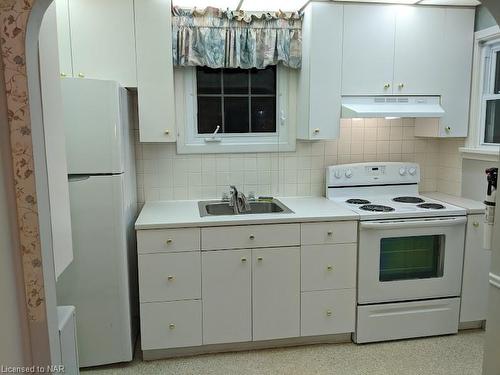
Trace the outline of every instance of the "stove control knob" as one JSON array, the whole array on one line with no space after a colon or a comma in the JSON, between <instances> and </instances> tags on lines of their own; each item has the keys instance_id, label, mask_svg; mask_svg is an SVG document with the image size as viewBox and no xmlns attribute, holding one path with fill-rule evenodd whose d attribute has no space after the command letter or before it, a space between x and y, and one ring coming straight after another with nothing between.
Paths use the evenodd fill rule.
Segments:
<instances>
[{"instance_id":1,"label":"stove control knob","mask_svg":"<svg viewBox=\"0 0 500 375\"><path fill-rule=\"evenodd\" d=\"M346 179L347 178L351 178L353 174L351 169L347 169L345 172Z\"/></svg>"},{"instance_id":2,"label":"stove control knob","mask_svg":"<svg viewBox=\"0 0 500 375\"><path fill-rule=\"evenodd\" d=\"M336 179L340 179L342 176L341 170L336 170L334 173L334 175Z\"/></svg>"},{"instance_id":3,"label":"stove control knob","mask_svg":"<svg viewBox=\"0 0 500 375\"><path fill-rule=\"evenodd\" d=\"M410 175L414 176L416 174L417 170L415 167L411 167L409 170Z\"/></svg>"},{"instance_id":4,"label":"stove control knob","mask_svg":"<svg viewBox=\"0 0 500 375\"><path fill-rule=\"evenodd\" d=\"M399 170L399 174L402 176L405 176L407 172L406 168L405 167L401 167Z\"/></svg>"}]
</instances>

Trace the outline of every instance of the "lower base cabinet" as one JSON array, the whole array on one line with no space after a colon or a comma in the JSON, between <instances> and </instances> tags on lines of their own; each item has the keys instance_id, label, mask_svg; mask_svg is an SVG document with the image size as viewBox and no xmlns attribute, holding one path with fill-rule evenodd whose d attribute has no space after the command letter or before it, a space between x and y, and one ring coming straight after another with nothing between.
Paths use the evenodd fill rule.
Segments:
<instances>
[{"instance_id":1,"label":"lower base cabinet","mask_svg":"<svg viewBox=\"0 0 500 375\"><path fill-rule=\"evenodd\" d=\"M353 332L355 328L356 300L356 289L344 289L342 290L336 290L303 292L301 295L301 336L309 336L335 334L346 332Z\"/></svg>"},{"instance_id":2,"label":"lower base cabinet","mask_svg":"<svg viewBox=\"0 0 500 375\"><path fill-rule=\"evenodd\" d=\"M295 246L290 248L270 248L259 250L252 250L253 280L253 341L296 337L300 336L300 248Z\"/></svg>"},{"instance_id":3,"label":"lower base cabinet","mask_svg":"<svg viewBox=\"0 0 500 375\"><path fill-rule=\"evenodd\" d=\"M162 348L184 347L197 346L202 345L202 308L200 300L189 300L187 301L159 302L145 303L141 304L141 342L143 350L150 350Z\"/></svg>"},{"instance_id":4,"label":"lower base cabinet","mask_svg":"<svg viewBox=\"0 0 500 375\"><path fill-rule=\"evenodd\" d=\"M202 253L202 267L203 271L202 282L203 308L203 344L213 344L252 341L252 315L251 286L252 281L251 264L251 250L245 249L243 250L231 250L211 251Z\"/></svg>"}]
</instances>

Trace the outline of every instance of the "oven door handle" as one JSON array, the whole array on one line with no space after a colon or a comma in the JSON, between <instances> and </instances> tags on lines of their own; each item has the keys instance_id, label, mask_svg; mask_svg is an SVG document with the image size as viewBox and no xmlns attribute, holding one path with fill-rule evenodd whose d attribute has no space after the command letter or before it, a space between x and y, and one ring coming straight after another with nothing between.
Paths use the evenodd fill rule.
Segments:
<instances>
[{"instance_id":1,"label":"oven door handle","mask_svg":"<svg viewBox=\"0 0 500 375\"><path fill-rule=\"evenodd\" d=\"M439 219L422 220L400 221L374 222L361 222L359 226L363 229L389 229L412 228L435 227L453 226L458 225L465 224L467 220L466 217L459 217L455 218Z\"/></svg>"}]
</instances>

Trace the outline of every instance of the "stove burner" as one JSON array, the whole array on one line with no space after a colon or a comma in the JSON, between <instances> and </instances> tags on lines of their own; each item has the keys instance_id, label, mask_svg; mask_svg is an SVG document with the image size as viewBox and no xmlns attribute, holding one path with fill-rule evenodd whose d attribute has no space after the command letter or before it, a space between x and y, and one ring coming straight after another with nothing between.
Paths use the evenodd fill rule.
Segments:
<instances>
[{"instance_id":1,"label":"stove burner","mask_svg":"<svg viewBox=\"0 0 500 375\"><path fill-rule=\"evenodd\" d=\"M363 199L348 199L346 202L346 203L353 204L361 205L370 204L370 201Z\"/></svg>"},{"instance_id":2,"label":"stove burner","mask_svg":"<svg viewBox=\"0 0 500 375\"><path fill-rule=\"evenodd\" d=\"M432 203L424 203L422 204L417 205L418 207L426 209L443 209L446 207L440 204Z\"/></svg>"},{"instance_id":3,"label":"stove burner","mask_svg":"<svg viewBox=\"0 0 500 375\"><path fill-rule=\"evenodd\" d=\"M410 203L414 204L426 202L424 200L418 197L407 196L403 196L401 197L397 197L393 199L393 201L401 203Z\"/></svg>"},{"instance_id":4,"label":"stove burner","mask_svg":"<svg viewBox=\"0 0 500 375\"><path fill-rule=\"evenodd\" d=\"M394 208L386 206L380 205L364 205L359 208L366 211L381 212L390 212L395 210Z\"/></svg>"}]
</instances>

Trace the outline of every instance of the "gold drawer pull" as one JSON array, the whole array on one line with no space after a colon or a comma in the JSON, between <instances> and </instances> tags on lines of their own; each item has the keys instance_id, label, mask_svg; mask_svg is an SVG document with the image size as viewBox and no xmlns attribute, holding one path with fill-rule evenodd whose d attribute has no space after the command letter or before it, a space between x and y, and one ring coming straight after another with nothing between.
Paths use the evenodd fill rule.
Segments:
<instances>
[{"instance_id":1,"label":"gold drawer pull","mask_svg":"<svg viewBox=\"0 0 500 375\"><path fill-rule=\"evenodd\" d=\"M174 330L176 326L174 325L176 324L171 323L169 325L169 329L173 330L173 328Z\"/></svg>"},{"instance_id":2,"label":"gold drawer pull","mask_svg":"<svg viewBox=\"0 0 500 375\"><path fill-rule=\"evenodd\" d=\"M333 266L332 265L328 265L327 268L328 271L332 271L333 270Z\"/></svg>"},{"instance_id":3,"label":"gold drawer pull","mask_svg":"<svg viewBox=\"0 0 500 375\"><path fill-rule=\"evenodd\" d=\"M242 257L241 260L242 264L243 263L247 262L247 258L246 257Z\"/></svg>"},{"instance_id":4,"label":"gold drawer pull","mask_svg":"<svg viewBox=\"0 0 500 375\"><path fill-rule=\"evenodd\" d=\"M255 239L255 235L251 234L249 237L250 240L254 240Z\"/></svg>"},{"instance_id":5,"label":"gold drawer pull","mask_svg":"<svg viewBox=\"0 0 500 375\"><path fill-rule=\"evenodd\" d=\"M175 280L175 276L171 275L170 275L167 277L168 281L174 281Z\"/></svg>"},{"instance_id":6,"label":"gold drawer pull","mask_svg":"<svg viewBox=\"0 0 500 375\"><path fill-rule=\"evenodd\" d=\"M327 234L328 236L332 236L333 235L333 231L328 231Z\"/></svg>"},{"instance_id":7,"label":"gold drawer pull","mask_svg":"<svg viewBox=\"0 0 500 375\"><path fill-rule=\"evenodd\" d=\"M166 240L166 244L169 245L173 243L173 239L170 238Z\"/></svg>"},{"instance_id":8,"label":"gold drawer pull","mask_svg":"<svg viewBox=\"0 0 500 375\"><path fill-rule=\"evenodd\" d=\"M480 227L479 226L479 222L473 222L473 226L476 228Z\"/></svg>"},{"instance_id":9,"label":"gold drawer pull","mask_svg":"<svg viewBox=\"0 0 500 375\"><path fill-rule=\"evenodd\" d=\"M263 259L263 257L257 257L258 262L259 261L262 261Z\"/></svg>"},{"instance_id":10,"label":"gold drawer pull","mask_svg":"<svg viewBox=\"0 0 500 375\"><path fill-rule=\"evenodd\" d=\"M326 316L331 317L333 314L332 310L328 309L326 312Z\"/></svg>"}]
</instances>

